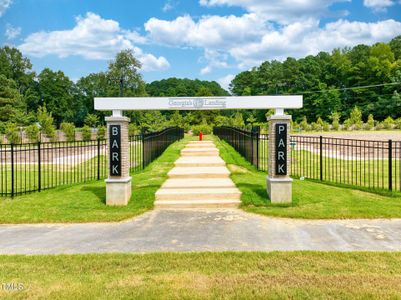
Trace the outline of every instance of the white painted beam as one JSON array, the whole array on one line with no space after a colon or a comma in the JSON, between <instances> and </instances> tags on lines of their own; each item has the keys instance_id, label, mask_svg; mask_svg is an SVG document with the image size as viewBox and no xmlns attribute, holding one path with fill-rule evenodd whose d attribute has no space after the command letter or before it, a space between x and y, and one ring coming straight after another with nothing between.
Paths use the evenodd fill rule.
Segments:
<instances>
[{"instance_id":1,"label":"white painted beam","mask_svg":"<svg viewBox=\"0 0 401 300\"><path fill-rule=\"evenodd\" d=\"M232 109L294 109L303 107L303 97L300 95L293 95L289 96L245 96L213 97L119 97L95 98L95 110L105 111L142 110L209 110Z\"/></svg>"}]
</instances>

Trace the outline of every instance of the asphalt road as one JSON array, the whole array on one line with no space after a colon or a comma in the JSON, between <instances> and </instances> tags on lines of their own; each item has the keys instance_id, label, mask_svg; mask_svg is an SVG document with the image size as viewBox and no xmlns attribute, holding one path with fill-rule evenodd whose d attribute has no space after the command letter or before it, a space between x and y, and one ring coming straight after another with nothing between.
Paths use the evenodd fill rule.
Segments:
<instances>
[{"instance_id":1,"label":"asphalt road","mask_svg":"<svg viewBox=\"0 0 401 300\"><path fill-rule=\"evenodd\" d=\"M197 251L249 251L300 250L346 251L367 250L401 251L401 219L383 220L300 220L273 218L246 213L237 209L223 209L209 210L155 210L130 220L118 223L54 224L20 225L0 225L0 254L43 254L116 252Z\"/></svg>"}]
</instances>

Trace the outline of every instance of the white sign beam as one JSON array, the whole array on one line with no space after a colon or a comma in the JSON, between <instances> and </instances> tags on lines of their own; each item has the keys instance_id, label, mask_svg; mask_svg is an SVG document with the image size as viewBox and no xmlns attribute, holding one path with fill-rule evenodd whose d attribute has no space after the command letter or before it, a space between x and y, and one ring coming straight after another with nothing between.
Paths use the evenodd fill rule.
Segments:
<instances>
[{"instance_id":1,"label":"white sign beam","mask_svg":"<svg viewBox=\"0 0 401 300\"><path fill-rule=\"evenodd\" d=\"M94 104L95 110L106 111L141 110L210 110L233 109L275 109L281 111L285 109L294 109L303 107L303 97L300 95L293 95L289 96L245 96L213 97L121 97L95 98Z\"/></svg>"}]
</instances>

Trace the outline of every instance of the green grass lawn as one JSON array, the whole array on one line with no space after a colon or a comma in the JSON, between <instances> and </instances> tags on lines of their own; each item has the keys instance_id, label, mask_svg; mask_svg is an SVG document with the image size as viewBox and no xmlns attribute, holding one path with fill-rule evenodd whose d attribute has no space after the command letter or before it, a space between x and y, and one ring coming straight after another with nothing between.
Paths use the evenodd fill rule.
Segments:
<instances>
[{"instance_id":1,"label":"green grass lawn","mask_svg":"<svg viewBox=\"0 0 401 300\"><path fill-rule=\"evenodd\" d=\"M131 174L132 178L132 197L127 207L111 207L105 205L105 181L91 182L83 184L65 186L36 193L27 194L13 198L0 198L0 223L35 223L58 222L85 222L118 221L140 214L152 208L155 197L155 193L161 185L167 178L168 171L174 166L174 161L180 156L180 151L191 137L186 137L185 139L173 144L157 159L142 171Z\"/></svg>"},{"instance_id":2,"label":"green grass lawn","mask_svg":"<svg viewBox=\"0 0 401 300\"><path fill-rule=\"evenodd\" d=\"M332 252L310 252L228 253L192 253L124 254L31 256L0 256L0 278L2 283L11 283L22 284L22 290L10 290L0 289L0 298L7 299L177 299L399 299L401 295L401 253L361 252L346 253Z\"/></svg>"},{"instance_id":3,"label":"green grass lawn","mask_svg":"<svg viewBox=\"0 0 401 300\"><path fill-rule=\"evenodd\" d=\"M229 145L215 137L216 144L220 150L220 154L227 164L232 173L231 178L242 192L242 209L249 212L272 216L296 218L317 219L358 218L401 218L401 195L396 193L384 193L380 194L342 187L336 186L305 180L294 180L293 187L293 203L290 205L272 205L268 198L266 190L266 172L259 171L249 163Z\"/></svg>"}]
</instances>

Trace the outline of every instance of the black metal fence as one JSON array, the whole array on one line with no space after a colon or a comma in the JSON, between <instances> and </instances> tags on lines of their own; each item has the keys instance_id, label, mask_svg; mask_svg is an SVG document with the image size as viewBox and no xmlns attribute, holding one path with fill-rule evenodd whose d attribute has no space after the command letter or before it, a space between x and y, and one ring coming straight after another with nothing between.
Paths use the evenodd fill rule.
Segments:
<instances>
[{"instance_id":1,"label":"black metal fence","mask_svg":"<svg viewBox=\"0 0 401 300\"><path fill-rule=\"evenodd\" d=\"M401 141L383 141L361 140L314 136L291 135L291 173L293 177L305 178L361 187L394 191L401 191ZM259 169L264 171L268 171L268 135L262 134L256 135L252 132L230 127L215 127L214 134L231 145L249 161Z\"/></svg>"},{"instance_id":2,"label":"black metal fence","mask_svg":"<svg viewBox=\"0 0 401 300\"><path fill-rule=\"evenodd\" d=\"M243 130L238 128L225 126L219 127L214 127L213 134L230 144L230 145L250 162L257 167L259 167L259 128L255 127L250 131Z\"/></svg>"},{"instance_id":3,"label":"black metal fence","mask_svg":"<svg viewBox=\"0 0 401 300\"><path fill-rule=\"evenodd\" d=\"M85 182L103 179L107 177L107 158L106 151L107 145L106 140L97 140L93 141L86 141L33 143L13 145L0 145L0 196L13 196L53 188L59 186ZM132 172L141 170L160 155L170 144L182 138L184 133L181 128L173 127L159 132L130 136L130 164Z\"/></svg>"}]
</instances>

